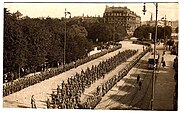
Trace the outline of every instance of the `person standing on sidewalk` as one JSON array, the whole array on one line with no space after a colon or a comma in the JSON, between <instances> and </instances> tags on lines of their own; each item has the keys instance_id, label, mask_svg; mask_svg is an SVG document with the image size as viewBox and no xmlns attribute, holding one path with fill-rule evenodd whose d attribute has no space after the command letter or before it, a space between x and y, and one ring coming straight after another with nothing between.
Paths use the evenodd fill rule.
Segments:
<instances>
[{"instance_id":1,"label":"person standing on sidewalk","mask_svg":"<svg viewBox=\"0 0 180 113\"><path fill-rule=\"evenodd\" d=\"M139 82L140 78L139 74L138 73L137 80L137 84Z\"/></svg>"},{"instance_id":2,"label":"person standing on sidewalk","mask_svg":"<svg viewBox=\"0 0 180 113\"><path fill-rule=\"evenodd\" d=\"M34 95L32 95L31 98L31 102L32 108L36 108L36 105Z\"/></svg>"},{"instance_id":3,"label":"person standing on sidewalk","mask_svg":"<svg viewBox=\"0 0 180 113\"><path fill-rule=\"evenodd\" d=\"M164 56L166 51L164 49L163 52L163 56Z\"/></svg>"},{"instance_id":4,"label":"person standing on sidewalk","mask_svg":"<svg viewBox=\"0 0 180 113\"><path fill-rule=\"evenodd\" d=\"M164 55L163 54L161 62L163 63L164 59Z\"/></svg>"},{"instance_id":5,"label":"person standing on sidewalk","mask_svg":"<svg viewBox=\"0 0 180 113\"><path fill-rule=\"evenodd\" d=\"M166 66L165 59L162 63L163 68Z\"/></svg>"}]
</instances>

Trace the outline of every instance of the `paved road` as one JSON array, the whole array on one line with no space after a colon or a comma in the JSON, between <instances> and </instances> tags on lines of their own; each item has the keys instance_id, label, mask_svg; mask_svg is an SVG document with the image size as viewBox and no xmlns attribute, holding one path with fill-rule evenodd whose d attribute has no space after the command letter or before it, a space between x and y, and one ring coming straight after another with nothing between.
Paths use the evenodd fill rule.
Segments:
<instances>
[{"instance_id":1,"label":"paved road","mask_svg":"<svg viewBox=\"0 0 180 113\"><path fill-rule=\"evenodd\" d=\"M76 72L80 73L81 70L85 70L87 67L91 67L92 65L96 65L100 62L113 56L117 54L118 54L119 51L122 51L128 49L138 49L140 53L142 50L142 45L136 45L131 43L133 42L129 41L122 41L122 48L113 52L107 54L101 57L84 64L78 67L65 72L47 80L41 82L32 86L26 88L20 91L9 95L3 98L3 107L6 108L27 108L31 107L30 101L31 95L35 95L36 103L38 108L46 108L45 102L51 93L53 89L56 89L59 84L64 80L65 81L70 77L75 75Z\"/></svg>"},{"instance_id":2,"label":"paved road","mask_svg":"<svg viewBox=\"0 0 180 113\"><path fill-rule=\"evenodd\" d=\"M151 92L151 82L152 72L148 70L144 71L148 66L146 60L150 54L146 54L139 62L135 67L133 67L125 77L117 83L117 85L112 88L102 99L95 109L138 109L140 105L141 106L143 105L144 107L145 108L149 106L149 102L146 102L147 104L142 104L142 101L145 100L150 101L151 93L147 93L147 92ZM136 80L138 74L140 75L143 85L142 89L140 91ZM145 97L144 94L147 94Z\"/></svg>"},{"instance_id":3,"label":"paved road","mask_svg":"<svg viewBox=\"0 0 180 113\"><path fill-rule=\"evenodd\" d=\"M117 83L117 85L112 88L102 99L96 107L95 109L134 109L149 110L151 109L151 105L152 87L152 70L148 70L147 60L150 53L145 55L135 67L131 69L127 75L121 80ZM175 57L174 55L170 55L170 52L167 52L164 58L166 62L166 68L160 67L159 72L157 72L156 77L154 88L155 88L154 98L153 107L154 110L173 110L173 96L175 83L173 79L174 71L172 67L172 62ZM136 79L138 74L140 75L142 82L142 87L139 91L139 87L136 81ZM158 50L162 48L162 44L158 46ZM159 51L162 56L162 50L159 50Z\"/></svg>"}]
</instances>

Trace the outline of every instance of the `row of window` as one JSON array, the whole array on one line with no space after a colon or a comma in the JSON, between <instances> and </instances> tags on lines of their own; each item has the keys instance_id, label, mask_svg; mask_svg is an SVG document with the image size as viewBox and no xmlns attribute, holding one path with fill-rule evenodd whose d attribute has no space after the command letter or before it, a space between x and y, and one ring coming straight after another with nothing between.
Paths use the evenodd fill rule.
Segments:
<instances>
[{"instance_id":1,"label":"row of window","mask_svg":"<svg viewBox=\"0 0 180 113\"><path fill-rule=\"evenodd\" d=\"M127 14L119 13L104 13L104 16L127 16ZM129 14L128 13L128 15L129 15Z\"/></svg>"},{"instance_id":2,"label":"row of window","mask_svg":"<svg viewBox=\"0 0 180 113\"><path fill-rule=\"evenodd\" d=\"M126 21L126 19L124 18L106 18L106 21L115 21L113 20L118 21L116 20L121 21Z\"/></svg>"},{"instance_id":3,"label":"row of window","mask_svg":"<svg viewBox=\"0 0 180 113\"><path fill-rule=\"evenodd\" d=\"M121 17L117 18L109 17L104 19L106 19L106 21L115 21L113 20L118 21L126 21L133 22L137 22L137 20L133 20L129 18L123 18Z\"/></svg>"},{"instance_id":4,"label":"row of window","mask_svg":"<svg viewBox=\"0 0 180 113\"><path fill-rule=\"evenodd\" d=\"M127 13L121 13L123 12L119 13L115 13L109 12L111 13L104 13L104 16L124 16L137 17L137 15L135 15Z\"/></svg>"}]
</instances>

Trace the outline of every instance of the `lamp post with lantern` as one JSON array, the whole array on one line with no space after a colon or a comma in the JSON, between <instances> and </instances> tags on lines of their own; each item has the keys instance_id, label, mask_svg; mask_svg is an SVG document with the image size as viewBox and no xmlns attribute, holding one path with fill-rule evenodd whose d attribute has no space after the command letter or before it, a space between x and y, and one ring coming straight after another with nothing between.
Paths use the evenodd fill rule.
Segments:
<instances>
[{"instance_id":1,"label":"lamp post with lantern","mask_svg":"<svg viewBox=\"0 0 180 113\"><path fill-rule=\"evenodd\" d=\"M157 27L158 29L157 24L158 9L158 3L154 3L154 4L156 8L156 15L155 28L156 26L154 41L154 54L153 52L154 56L154 65L153 69L152 82L152 91L151 104L151 110L155 109L153 108L154 96L155 90L154 86L155 82L156 70L156 65L155 61L156 63L155 58L156 52L155 54L156 50L156 46L157 34ZM143 10L142 9L144 16L145 14L146 10L147 12L145 4L147 3L144 3Z\"/></svg>"},{"instance_id":2,"label":"lamp post with lantern","mask_svg":"<svg viewBox=\"0 0 180 113\"><path fill-rule=\"evenodd\" d=\"M71 13L66 11L66 7L65 9L65 21L64 19L65 23L65 28L64 41L64 50L63 54L64 52L63 62L65 66L66 60L66 35L67 31L66 24L66 17L69 13L71 19Z\"/></svg>"}]
</instances>

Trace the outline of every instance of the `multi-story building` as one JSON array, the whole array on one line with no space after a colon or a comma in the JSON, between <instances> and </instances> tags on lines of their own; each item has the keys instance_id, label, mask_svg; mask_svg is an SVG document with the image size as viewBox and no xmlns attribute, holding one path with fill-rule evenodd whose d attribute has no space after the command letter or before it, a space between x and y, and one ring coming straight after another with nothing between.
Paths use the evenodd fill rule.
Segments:
<instances>
[{"instance_id":1,"label":"multi-story building","mask_svg":"<svg viewBox=\"0 0 180 113\"><path fill-rule=\"evenodd\" d=\"M106 23L110 23L119 24L123 26L124 26L127 31L128 34L131 35L132 35L135 29L141 25L141 17L137 15L137 14L126 7L113 7L115 6L111 7L107 6L106 7L104 14L103 13L104 20Z\"/></svg>"}]
</instances>

